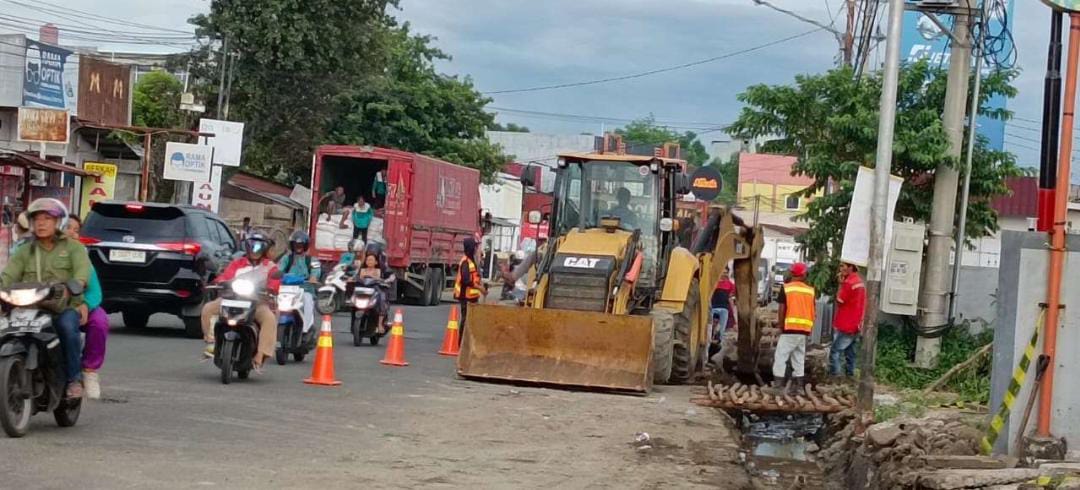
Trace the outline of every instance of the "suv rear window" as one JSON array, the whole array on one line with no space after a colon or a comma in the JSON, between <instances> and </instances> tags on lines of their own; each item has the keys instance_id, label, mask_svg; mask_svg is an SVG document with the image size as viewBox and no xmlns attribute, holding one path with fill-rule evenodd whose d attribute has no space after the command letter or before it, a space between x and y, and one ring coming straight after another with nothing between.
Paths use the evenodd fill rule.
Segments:
<instances>
[{"instance_id":1,"label":"suv rear window","mask_svg":"<svg viewBox=\"0 0 1080 490\"><path fill-rule=\"evenodd\" d=\"M180 239L187 236L187 221L182 210L174 207L147 207L100 203L95 206L88 216L82 232L83 235L105 241L121 241L124 236L131 235L139 242L165 239Z\"/></svg>"}]
</instances>

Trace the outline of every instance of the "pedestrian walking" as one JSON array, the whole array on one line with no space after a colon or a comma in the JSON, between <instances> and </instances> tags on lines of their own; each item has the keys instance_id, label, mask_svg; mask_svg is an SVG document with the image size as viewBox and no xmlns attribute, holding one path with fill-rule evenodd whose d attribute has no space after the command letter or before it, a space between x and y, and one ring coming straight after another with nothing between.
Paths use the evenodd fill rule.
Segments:
<instances>
[{"instance_id":1,"label":"pedestrian walking","mask_svg":"<svg viewBox=\"0 0 1080 490\"><path fill-rule=\"evenodd\" d=\"M841 354L845 359L844 372L847 376L854 376L854 372L856 357L856 345L865 311L866 293L864 284L858 273L858 267L850 263L841 263L839 273L840 286L836 298L836 309L833 321L834 335L830 350L830 374L836 376L841 375Z\"/></svg>"},{"instance_id":2,"label":"pedestrian walking","mask_svg":"<svg viewBox=\"0 0 1080 490\"><path fill-rule=\"evenodd\" d=\"M782 286L778 295L779 311L778 317L782 326L782 332L778 339L774 354L773 371L774 378L771 388L766 388L766 392L776 395L784 394L789 381L786 377L787 363L791 364L792 376L790 389L796 391L802 389L805 366L805 358L807 338L813 330L815 315L815 290L805 282L808 267L803 263L799 262L790 267L791 279Z\"/></svg>"},{"instance_id":3,"label":"pedestrian walking","mask_svg":"<svg viewBox=\"0 0 1080 490\"><path fill-rule=\"evenodd\" d=\"M481 281L479 269L476 264L477 240L472 237L466 237L463 244L464 254L459 262L459 269L455 280L454 291L454 297L460 304L460 328L459 345L465 334L467 312L469 303L477 303L487 292L486 288Z\"/></svg>"}]
</instances>

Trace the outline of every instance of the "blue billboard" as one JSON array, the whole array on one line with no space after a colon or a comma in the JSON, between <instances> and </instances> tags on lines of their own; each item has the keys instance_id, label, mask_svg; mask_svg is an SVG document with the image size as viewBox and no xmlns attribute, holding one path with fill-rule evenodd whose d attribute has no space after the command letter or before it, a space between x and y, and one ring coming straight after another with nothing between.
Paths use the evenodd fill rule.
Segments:
<instances>
[{"instance_id":1,"label":"blue billboard","mask_svg":"<svg viewBox=\"0 0 1080 490\"><path fill-rule=\"evenodd\" d=\"M74 62L73 51L27 39L26 43L23 92L23 105L28 106L75 110L74 103L77 97L77 85L78 81L77 62Z\"/></svg>"},{"instance_id":2,"label":"blue billboard","mask_svg":"<svg viewBox=\"0 0 1080 490\"><path fill-rule=\"evenodd\" d=\"M907 11L904 18L904 28L901 47L902 61L909 63L927 59L932 66L938 66L947 69L950 57L951 39L927 16L919 12ZM1014 51L1011 36L1002 35L1013 27L1008 24L1013 12L1013 0L982 0L991 2L997 7L991 9L987 35L993 37L994 53L987 53L983 63L983 75L997 68L996 61L1001 54ZM976 121L978 133L988 139L990 148L1001 151L1004 147L1005 122L981 116ZM999 95L987 101L987 107L993 109L1006 108L1007 98ZM938 19L947 27L951 29L954 19L947 15L938 15Z\"/></svg>"}]
</instances>

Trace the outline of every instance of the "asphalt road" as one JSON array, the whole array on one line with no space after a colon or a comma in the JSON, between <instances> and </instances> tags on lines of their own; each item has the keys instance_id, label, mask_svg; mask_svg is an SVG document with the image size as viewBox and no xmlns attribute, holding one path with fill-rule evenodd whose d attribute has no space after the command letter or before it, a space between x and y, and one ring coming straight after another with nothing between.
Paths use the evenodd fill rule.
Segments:
<instances>
[{"instance_id":1,"label":"asphalt road","mask_svg":"<svg viewBox=\"0 0 1080 490\"><path fill-rule=\"evenodd\" d=\"M178 321L162 314L151 318L151 329L126 330L115 315L106 364L102 369L103 400L86 404L75 428L57 428L50 413L34 416L30 434L21 439L0 438L0 488L332 488L467 487L589 487L718 486L737 489L745 485L742 469L735 465L735 442L719 416L688 404L688 387L662 387L647 398L479 383L456 379L453 359L438 355L449 307L446 303L436 308L404 307L407 368L381 366L385 347L352 346L347 314L334 320L336 375L344 384L335 388L306 386L301 380L310 374L312 359L284 366L270 365L264 375L222 386L212 363L200 362L201 341L184 338ZM652 433L653 446L640 451L632 443L637 432Z\"/></svg>"}]
</instances>

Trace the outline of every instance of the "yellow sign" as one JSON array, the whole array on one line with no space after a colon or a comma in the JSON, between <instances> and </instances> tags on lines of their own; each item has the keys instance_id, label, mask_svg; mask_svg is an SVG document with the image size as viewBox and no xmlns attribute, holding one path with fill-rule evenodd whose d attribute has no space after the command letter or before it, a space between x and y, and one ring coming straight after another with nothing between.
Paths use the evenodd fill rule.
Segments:
<instances>
[{"instance_id":1,"label":"yellow sign","mask_svg":"<svg viewBox=\"0 0 1080 490\"><path fill-rule=\"evenodd\" d=\"M117 175L117 166L112 164L93 162L84 162L83 169L88 172L99 174L97 175L83 178L80 208L80 216L85 219L92 206L97 202L109 200L114 197L115 184Z\"/></svg>"}]
</instances>

